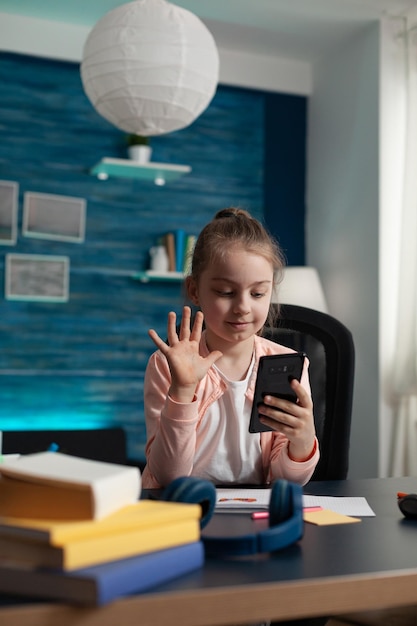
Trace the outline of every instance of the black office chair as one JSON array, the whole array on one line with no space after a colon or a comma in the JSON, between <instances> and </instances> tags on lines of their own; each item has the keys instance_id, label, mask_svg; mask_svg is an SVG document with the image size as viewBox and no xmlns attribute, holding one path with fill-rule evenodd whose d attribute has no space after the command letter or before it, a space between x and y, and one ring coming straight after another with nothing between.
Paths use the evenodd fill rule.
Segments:
<instances>
[{"instance_id":1,"label":"black office chair","mask_svg":"<svg viewBox=\"0 0 417 626\"><path fill-rule=\"evenodd\" d=\"M296 305L285 304L280 306L280 311L276 325L265 329L264 335L272 340L297 350L305 351L310 361L309 373L313 399L316 430L320 445L321 457L311 480L333 480L346 479L348 472L349 450L355 362L355 350L351 332L339 321L330 315L317 311Z\"/></svg>"},{"instance_id":2,"label":"black office chair","mask_svg":"<svg viewBox=\"0 0 417 626\"><path fill-rule=\"evenodd\" d=\"M284 345L306 353L310 362L309 374L314 406L315 425L320 447L321 456L311 480L334 480L345 479L348 473L349 451L355 360L355 350L351 332L338 320L327 314L297 305L284 304L280 306L276 325L265 329L264 336ZM281 622L279 626L324 626L327 620L326 616ZM275 626L275 621L270 625Z\"/></svg>"},{"instance_id":3,"label":"black office chair","mask_svg":"<svg viewBox=\"0 0 417 626\"><path fill-rule=\"evenodd\" d=\"M277 321L274 327L265 327L263 333L265 337L283 345L306 353L310 362L309 374L313 400L316 431L320 446L321 455L311 480L345 480L348 473L350 433L354 380L355 358L355 350L351 332L345 325L331 315L301 306L288 304L278 305L273 304Z\"/></svg>"},{"instance_id":4,"label":"black office chair","mask_svg":"<svg viewBox=\"0 0 417 626\"><path fill-rule=\"evenodd\" d=\"M3 454L9 454L13 453L28 454L45 450L52 444L56 444L59 450L65 453L94 460L128 465L126 449L126 436L124 430L120 427L104 428L77 430L41 430L3 431Z\"/></svg>"}]
</instances>

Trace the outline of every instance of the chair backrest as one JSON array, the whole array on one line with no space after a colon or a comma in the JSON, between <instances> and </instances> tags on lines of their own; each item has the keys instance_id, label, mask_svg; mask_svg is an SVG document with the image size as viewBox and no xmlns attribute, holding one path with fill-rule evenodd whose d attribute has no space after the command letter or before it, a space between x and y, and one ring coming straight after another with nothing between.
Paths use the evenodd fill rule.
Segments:
<instances>
[{"instance_id":1,"label":"chair backrest","mask_svg":"<svg viewBox=\"0 0 417 626\"><path fill-rule=\"evenodd\" d=\"M2 448L4 454L16 453L27 454L46 450L52 444L57 444L61 452L94 460L123 464L127 464L126 437L124 430L120 427L103 428L79 430L59 430L3 431L2 436L3 441Z\"/></svg>"},{"instance_id":2,"label":"chair backrest","mask_svg":"<svg viewBox=\"0 0 417 626\"><path fill-rule=\"evenodd\" d=\"M313 401L316 430L320 445L321 457L311 480L337 480L346 478L348 472L350 436L355 364L355 350L351 332L339 321L330 315L300 306L287 304L280 306L280 313L275 327L266 329L264 335L272 340L292 348L306 353L310 362L309 370Z\"/></svg>"}]
</instances>

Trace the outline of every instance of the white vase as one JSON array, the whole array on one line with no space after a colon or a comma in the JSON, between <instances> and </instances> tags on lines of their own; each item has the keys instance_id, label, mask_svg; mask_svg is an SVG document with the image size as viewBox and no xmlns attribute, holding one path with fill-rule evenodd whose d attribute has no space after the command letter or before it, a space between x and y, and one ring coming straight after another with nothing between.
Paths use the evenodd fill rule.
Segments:
<instances>
[{"instance_id":1,"label":"white vase","mask_svg":"<svg viewBox=\"0 0 417 626\"><path fill-rule=\"evenodd\" d=\"M150 269L154 271L163 272L167 272L169 269L169 261L167 252L165 246L155 246L150 249Z\"/></svg>"},{"instance_id":2,"label":"white vase","mask_svg":"<svg viewBox=\"0 0 417 626\"><path fill-rule=\"evenodd\" d=\"M142 164L149 162L151 157L152 149L149 145L133 145L128 147L128 154L130 159Z\"/></svg>"}]
</instances>

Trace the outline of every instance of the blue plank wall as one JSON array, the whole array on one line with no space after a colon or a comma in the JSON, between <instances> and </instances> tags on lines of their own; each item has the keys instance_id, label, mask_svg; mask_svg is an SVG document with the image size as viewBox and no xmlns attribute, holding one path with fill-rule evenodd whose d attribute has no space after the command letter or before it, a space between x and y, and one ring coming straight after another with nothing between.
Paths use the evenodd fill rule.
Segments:
<instances>
[{"instance_id":1,"label":"blue plank wall","mask_svg":"<svg viewBox=\"0 0 417 626\"><path fill-rule=\"evenodd\" d=\"M162 234L179 227L196 234L218 209L232 204L247 208L259 219L268 214L272 230L285 241L287 230L293 242L286 255L302 264L304 251L304 196L304 136L298 137L295 148L290 125L304 129L306 98L220 86L209 108L189 128L153 139L153 161L191 165L192 173L162 188L151 183L114 178L101 182L89 174L89 168L104 156L125 158L125 135L97 115L82 90L78 65L3 52L0 56L0 179L19 183L19 234L16 246L0 245L0 290L3 295L5 255L10 252L69 255L71 264L69 302L64 304L8 301L1 294L0 337L0 430L82 428L118 424L127 431L129 457L141 460L144 456L143 379L146 362L154 347L146 333L152 326L164 335L167 311L181 311L183 296L180 284L141 284L131 278L131 273L148 267L148 250ZM86 241L81 244L31 239L21 236L23 198L26 191L81 197L87 200ZM277 176L271 142L283 161L289 148L296 153L291 162L296 171ZM296 199L285 197L285 207L276 202L274 185L287 186L289 180L296 180ZM276 105L281 116L273 115Z\"/></svg>"}]
</instances>

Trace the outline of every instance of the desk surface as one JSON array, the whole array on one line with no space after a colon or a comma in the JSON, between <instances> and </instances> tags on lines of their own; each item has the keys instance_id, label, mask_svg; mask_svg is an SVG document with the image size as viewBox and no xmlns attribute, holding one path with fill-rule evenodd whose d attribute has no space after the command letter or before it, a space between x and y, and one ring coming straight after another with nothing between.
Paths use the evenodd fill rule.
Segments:
<instances>
[{"instance_id":1,"label":"desk surface","mask_svg":"<svg viewBox=\"0 0 417 626\"><path fill-rule=\"evenodd\" d=\"M174 623L191 626L242 624L268 619L279 620L417 604L417 522L403 519L396 504L396 491L417 492L417 478L390 479L314 482L305 487L305 493L323 495L364 496L377 515L372 518L363 518L360 524L325 526L305 525L304 537L299 543L275 554L226 560L208 560L203 568L146 594L125 598L99 609L87 609L41 603L0 606L0 621L10 626L43 626L50 623L65 626L164 625ZM229 515L221 513L221 524L242 523L242 514ZM247 520L248 524L261 524L265 522Z\"/></svg>"}]
</instances>

